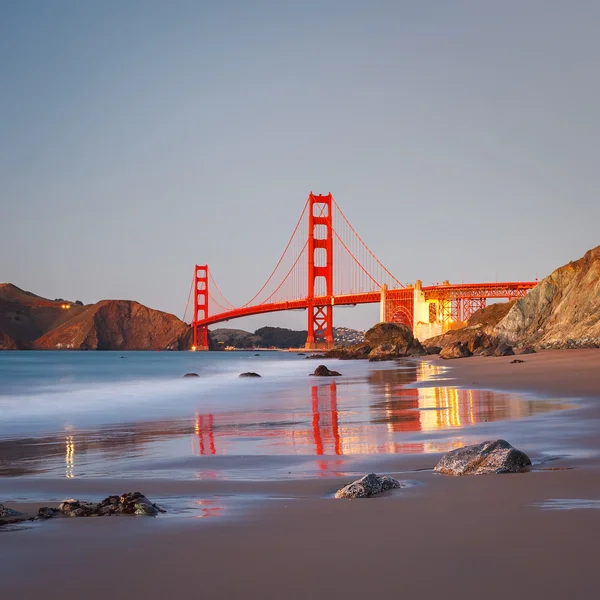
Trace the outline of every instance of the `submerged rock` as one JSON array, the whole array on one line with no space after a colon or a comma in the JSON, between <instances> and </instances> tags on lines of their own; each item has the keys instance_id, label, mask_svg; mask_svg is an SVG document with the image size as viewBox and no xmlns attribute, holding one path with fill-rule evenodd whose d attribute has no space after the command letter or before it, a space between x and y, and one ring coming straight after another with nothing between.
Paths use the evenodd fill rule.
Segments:
<instances>
[{"instance_id":1,"label":"submerged rock","mask_svg":"<svg viewBox=\"0 0 600 600\"><path fill-rule=\"evenodd\" d=\"M187 373L182 377L186 378L191 377L198 377L200 376L196 373L190 372L191 373Z\"/></svg>"},{"instance_id":2,"label":"submerged rock","mask_svg":"<svg viewBox=\"0 0 600 600\"><path fill-rule=\"evenodd\" d=\"M318 376L338 376L342 375L340 373L336 371L330 370L324 365L319 365L315 370L313 374L311 375Z\"/></svg>"},{"instance_id":3,"label":"submerged rock","mask_svg":"<svg viewBox=\"0 0 600 600\"><path fill-rule=\"evenodd\" d=\"M505 440L496 440L494 441L485 441L479 444L456 449L446 453L435 467L434 471L450 475L468 475L514 473L523 471L525 467L531 465L531 460L526 454L515 448Z\"/></svg>"},{"instance_id":4,"label":"submerged rock","mask_svg":"<svg viewBox=\"0 0 600 600\"><path fill-rule=\"evenodd\" d=\"M471 352L466 345L461 342L457 342L443 348L440 353L440 357L444 359L451 359L467 357L472 356Z\"/></svg>"},{"instance_id":5,"label":"submerged rock","mask_svg":"<svg viewBox=\"0 0 600 600\"><path fill-rule=\"evenodd\" d=\"M347 485L336 492L335 498L345 498L349 499L369 497L388 490L401 487L401 484L395 479L387 475L379 476L374 473L370 473L362 478Z\"/></svg>"},{"instance_id":6,"label":"submerged rock","mask_svg":"<svg viewBox=\"0 0 600 600\"><path fill-rule=\"evenodd\" d=\"M242 373L238 376L241 378L259 378L262 376L254 372L244 372L246 373Z\"/></svg>"}]
</instances>

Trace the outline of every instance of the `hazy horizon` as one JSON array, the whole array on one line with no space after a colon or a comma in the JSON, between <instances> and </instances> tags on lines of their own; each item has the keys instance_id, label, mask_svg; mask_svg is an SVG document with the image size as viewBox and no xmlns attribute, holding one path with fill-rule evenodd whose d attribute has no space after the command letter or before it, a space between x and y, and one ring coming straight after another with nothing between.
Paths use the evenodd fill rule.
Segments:
<instances>
[{"instance_id":1,"label":"hazy horizon","mask_svg":"<svg viewBox=\"0 0 600 600\"><path fill-rule=\"evenodd\" d=\"M215 4L186 0L85 3L63 0L48 3L35 0L27 3L0 2L0 199L0 280L49 298L61 297L92 303L107 298L132 299L182 318L195 263L208 263L223 293L235 304L244 304L261 286L282 252L309 193L332 193L359 234L400 282L467 282L540 279L599 244L600 203L594 198L600 177L597 161L600 38L597 34L600 3L543 1L488 3L460 0L450 3L308 1L301 3L227 1ZM306 313L286 312L231 321L218 326L252 330L266 324L306 330ZM366 329L378 318L378 306L334 311L334 325Z\"/></svg>"}]
</instances>

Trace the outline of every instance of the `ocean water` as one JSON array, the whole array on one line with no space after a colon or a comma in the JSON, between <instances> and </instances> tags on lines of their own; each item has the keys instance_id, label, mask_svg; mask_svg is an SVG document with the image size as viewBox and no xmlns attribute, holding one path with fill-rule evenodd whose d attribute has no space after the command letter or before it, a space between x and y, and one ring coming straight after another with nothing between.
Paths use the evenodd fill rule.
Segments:
<instances>
[{"instance_id":1,"label":"ocean water","mask_svg":"<svg viewBox=\"0 0 600 600\"><path fill-rule=\"evenodd\" d=\"M373 363L364 361L306 360L305 356L286 352L196 352L0 352L0 476L43 477L198 477L197 458L211 460L218 467L220 457L339 457L357 455L440 452L485 437L504 437L509 425L514 439L525 438L531 443L535 436L533 421L551 417L557 410L572 407L569 403L488 391L459 389L452 385L451 372L424 361ZM340 378L317 378L308 376L321 361L342 373ZM240 372L257 371L261 379L239 379ZM196 378L183 378L188 371L200 375ZM265 461L251 467L260 473ZM214 469L207 470L203 461L201 473L215 473Z\"/></svg>"}]
</instances>

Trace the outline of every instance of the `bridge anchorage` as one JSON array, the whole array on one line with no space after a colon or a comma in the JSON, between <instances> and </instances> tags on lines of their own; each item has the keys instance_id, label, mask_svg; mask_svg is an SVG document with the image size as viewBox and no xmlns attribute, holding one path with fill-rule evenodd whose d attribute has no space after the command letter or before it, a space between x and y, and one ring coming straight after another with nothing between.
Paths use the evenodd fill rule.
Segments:
<instances>
[{"instance_id":1,"label":"bridge anchorage","mask_svg":"<svg viewBox=\"0 0 600 600\"><path fill-rule=\"evenodd\" d=\"M207 265L196 265L192 284L193 300L193 350L209 350L208 326L246 316L279 311L305 309L308 315L306 349L329 349L333 347L333 307L371 303L380 303L380 321L402 323L411 328L418 339L422 340L462 326L474 311L486 306L488 299L513 299L523 297L537 282L454 284L446 281L439 285L423 287L421 280L407 286L400 283L370 250L353 228L331 194L317 196L311 192L290 238L274 269L258 292L244 305L236 306L229 302L221 292Z\"/></svg>"}]
</instances>

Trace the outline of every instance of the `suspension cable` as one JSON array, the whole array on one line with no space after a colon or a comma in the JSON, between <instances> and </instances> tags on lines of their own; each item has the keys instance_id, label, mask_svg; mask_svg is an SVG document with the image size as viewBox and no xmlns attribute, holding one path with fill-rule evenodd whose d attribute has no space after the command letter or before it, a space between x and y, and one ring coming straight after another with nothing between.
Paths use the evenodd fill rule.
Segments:
<instances>
[{"instance_id":1,"label":"suspension cable","mask_svg":"<svg viewBox=\"0 0 600 600\"><path fill-rule=\"evenodd\" d=\"M337 203L334 198L333 201L339 213L342 217L351 230L361 243L384 271L401 287L405 287L402 283L397 280L390 272L379 260L365 243L362 239L354 229Z\"/></svg>"}]
</instances>

